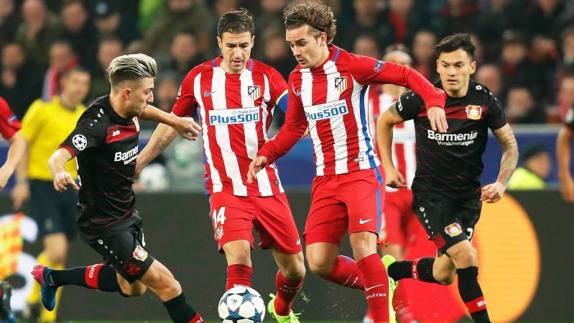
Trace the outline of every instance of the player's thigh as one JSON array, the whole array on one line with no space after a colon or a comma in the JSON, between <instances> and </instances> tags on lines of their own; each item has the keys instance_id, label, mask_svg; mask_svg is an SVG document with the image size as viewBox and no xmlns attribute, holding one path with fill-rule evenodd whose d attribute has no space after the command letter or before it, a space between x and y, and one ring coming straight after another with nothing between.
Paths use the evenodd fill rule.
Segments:
<instances>
[{"instance_id":1,"label":"player's thigh","mask_svg":"<svg viewBox=\"0 0 574 323\"><path fill-rule=\"evenodd\" d=\"M415 196L413 204L413 210L422 225L425 229L429 238L435 245L441 254L445 253L447 249L456 244L467 239L463 231L463 222L459 216L460 212L460 207L452 202L430 198L424 198Z\"/></svg>"},{"instance_id":2,"label":"player's thigh","mask_svg":"<svg viewBox=\"0 0 574 323\"><path fill-rule=\"evenodd\" d=\"M246 197L240 197L224 192L215 193L210 196L210 204L211 206L210 215L214 232L214 238L218 244L218 250L222 251L225 244L232 241L244 240L249 242L252 249L254 240L252 232L255 215L256 211L251 201Z\"/></svg>"},{"instance_id":3,"label":"player's thigh","mask_svg":"<svg viewBox=\"0 0 574 323\"><path fill-rule=\"evenodd\" d=\"M159 291L167 289L175 289L180 288L179 284L170 270L158 260L154 260L150 267L146 272L140 279L141 283L145 285L155 291ZM178 294L175 290L174 292Z\"/></svg>"},{"instance_id":4,"label":"player's thigh","mask_svg":"<svg viewBox=\"0 0 574 323\"><path fill-rule=\"evenodd\" d=\"M433 266L433 277L439 282L446 285L452 283L456 272L456 267L454 263L450 257L446 254L441 254L440 256L436 257Z\"/></svg>"},{"instance_id":5,"label":"player's thigh","mask_svg":"<svg viewBox=\"0 0 574 323\"><path fill-rule=\"evenodd\" d=\"M347 229L348 223L347 208L343 202L336 197L336 192L338 188L337 183L332 175L317 177L313 180L311 202L309 213L306 219L304 237L307 246L317 243L327 243L339 246Z\"/></svg>"},{"instance_id":6,"label":"player's thigh","mask_svg":"<svg viewBox=\"0 0 574 323\"><path fill-rule=\"evenodd\" d=\"M147 286L141 282L140 281L136 281L132 283L129 282L118 273L116 273L116 277L121 290L121 294L124 296L128 297L135 296L139 296L143 295L146 291L147 290Z\"/></svg>"},{"instance_id":7,"label":"player's thigh","mask_svg":"<svg viewBox=\"0 0 574 323\"><path fill-rule=\"evenodd\" d=\"M255 197L251 198L255 201L257 211L255 221L255 226L259 233L261 242L260 247L265 249L273 247L273 249L289 255L300 253L302 250L300 236L287 199L286 195L284 193L266 197Z\"/></svg>"},{"instance_id":8,"label":"player's thigh","mask_svg":"<svg viewBox=\"0 0 574 323\"><path fill-rule=\"evenodd\" d=\"M137 223L121 231L101 236L90 244L91 247L103 256L105 263L113 266L120 275L130 283L137 281L146 273L154 261L154 258L147 252L143 238L143 231L139 223Z\"/></svg>"},{"instance_id":9,"label":"player's thigh","mask_svg":"<svg viewBox=\"0 0 574 323\"><path fill-rule=\"evenodd\" d=\"M379 230L384 221L383 214L383 209L385 196L384 185L381 174L378 168L374 168L344 175L340 188L337 193L337 197L344 201L347 208L348 216L348 229L350 234L364 231L379 234Z\"/></svg>"}]
</instances>

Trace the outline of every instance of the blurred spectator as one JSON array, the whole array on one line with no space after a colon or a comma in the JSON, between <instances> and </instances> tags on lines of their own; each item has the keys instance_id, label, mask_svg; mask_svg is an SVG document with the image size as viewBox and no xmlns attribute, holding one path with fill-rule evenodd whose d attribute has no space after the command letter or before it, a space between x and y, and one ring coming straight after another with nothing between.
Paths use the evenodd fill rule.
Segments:
<instances>
[{"instance_id":1,"label":"blurred spectator","mask_svg":"<svg viewBox=\"0 0 574 323\"><path fill-rule=\"evenodd\" d=\"M107 68L114 57L124 55L124 47L120 39L112 36L110 37L104 38L100 41L97 58L98 62L98 69L93 73L92 84L88 97L90 101L106 94L109 92L110 86L108 78Z\"/></svg>"},{"instance_id":2,"label":"blurred spectator","mask_svg":"<svg viewBox=\"0 0 574 323\"><path fill-rule=\"evenodd\" d=\"M25 52L20 44L13 42L5 45L2 49L2 53L0 91L0 96L4 97L10 104L15 115L21 120L30 104L41 94L42 76L37 67L27 57Z\"/></svg>"},{"instance_id":3,"label":"blurred spectator","mask_svg":"<svg viewBox=\"0 0 574 323\"><path fill-rule=\"evenodd\" d=\"M552 166L549 152L543 145L531 144L525 147L521 153L521 164L515 171L509 180L508 187L509 190L540 190L546 187L546 179L550 174Z\"/></svg>"},{"instance_id":4,"label":"blurred spectator","mask_svg":"<svg viewBox=\"0 0 574 323\"><path fill-rule=\"evenodd\" d=\"M98 46L97 37L97 30L91 20L89 20L88 12L82 0L65 0L62 7L61 12L63 27L61 37L69 42L77 55L81 65L87 68L91 71L95 71L97 68L96 55Z\"/></svg>"},{"instance_id":5,"label":"blurred spectator","mask_svg":"<svg viewBox=\"0 0 574 323\"><path fill-rule=\"evenodd\" d=\"M572 15L571 8L572 4L570 0L534 0L530 2L530 6L525 15L523 15L523 28L528 34L528 36L533 37L537 35L543 36L548 39L558 39L560 28L564 26Z\"/></svg>"},{"instance_id":6,"label":"blurred spectator","mask_svg":"<svg viewBox=\"0 0 574 323\"><path fill-rule=\"evenodd\" d=\"M180 82L191 69L205 60L205 57L199 53L197 46L195 35L190 32L182 31L176 34L167 55L163 55L159 60L159 70L161 73L170 71L176 73Z\"/></svg>"},{"instance_id":7,"label":"blurred spectator","mask_svg":"<svg viewBox=\"0 0 574 323\"><path fill-rule=\"evenodd\" d=\"M476 81L486 86L497 98L502 99L502 77L500 73L499 69L496 65L492 64L484 64L479 67L476 73Z\"/></svg>"},{"instance_id":8,"label":"blurred spectator","mask_svg":"<svg viewBox=\"0 0 574 323\"><path fill-rule=\"evenodd\" d=\"M413 66L415 70L416 70L428 79L434 81L437 76L435 69L435 63L434 48L436 44L436 35L431 31L422 29L418 31L415 36L412 47L413 57L415 62Z\"/></svg>"},{"instance_id":9,"label":"blurred spectator","mask_svg":"<svg viewBox=\"0 0 574 323\"><path fill-rule=\"evenodd\" d=\"M382 44L381 30L382 24L385 19L383 16L383 9L381 1L377 0L353 0L352 4L353 4L354 15L347 20L341 21L337 29L337 34L336 36L339 44L344 48L352 48L355 39L357 35L369 32L376 33L379 37L378 41ZM404 0L408 2L412 0Z\"/></svg>"},{"instance_id":10,"label":"blurred spectator","mask_svg":"<svg viewBox=\"0 0 574 323\"><path fill-rule=\"evenodd\" d=\"M147 31L152 24L156 17L167 7L166 0L139 0L138 16L138 22L139 30L143 32Z\"/></svg>"},{"instance_id":11,"label":"blurred spectator","mask_svg":"<svg viewBox=\"0 0 574 323\"><path fill-rule=\"evenodd\" d=\"M281 31L281 29L271 28L265 31L262 38L263 42L258 42L263 45L263 54L261 58L262 61L274 67L287 80L290 73L296 65L296 62L290 53L290 50L285 41L284 35Z\"/></svg>"},{"instance_id":12,"label":"blurred spectator","mask_svg":"<svg viewBox=\"0 0 574 323\"><path fill-rule=\"evenodd\" d=\"M353 47L353 53L366 56L372 57L377 59L381 58L380 49L379 49L377 40L375 36L371 34L361 34L356 37Z\"/></svg>"},{"instance_id":13,"label":"blurred spectator","mask_svg":"<svg viewBox=\"0 0 574 323\"><path fill-rule=\"evenodd\" d=\"M23 47L29 58L37 65L43 67L48 66L48 53L51 43L57 38L60 28L57 17L50 15L46 8L45 3L41 0L25 0L22 5L22 15L23 21L19 26L16 36L16 40L23 45Z\"/></svg>"},{"instance_id":14,"label":"blurred spectator","mask_svg":"<svg viewBox=\"0 0 574 323\"><path fill-rule=\"evenodd\" d=\"M61 76L65 71L78 65L78 59L70 44L62 40L54 42L50 47L49 52L49 66L44 77L42 89L42 98L47 101L53 96L60 92L60 80Z\"/></svg>"},{"instance_id":15,"label":"blurred spectator","mask_svg":"<svg viewBox=\"0 0 574 323\"><path fill-rule=\"evenodd\" d=\"M0 0L0 48L6 44L13 41L15 38L15 36L20 20L19 16L16 11L16 6L14 0Z\"/></svg>"},{"instance_id":16,"label":"blurred spectator","mask_svg":"<svg viewBox=\"0 0 574 323\"><path fill-rule=\"evenodd\" d=\"M564 75L560 83L557 101L559 105L559 113L562 120L564 120L568 112L574 109L574 73Z\"/></svg>"},{"instance_id":17,"label":"blurred spectator","mask_svg":"<svg viewBox=\"0 0 574 323\"><path fill-rule=\"evenodd\" d=\"M128 46L133 41L140 38L140 34L138 29L137 22L130 14L121 14L117 7L116 2L109 0L103 0L97 2L94 8L94 22L99 34L100 38L103 38L113 36L119 38L122 42L124 47Z\"/></svg>"},{"instance_id":18,"label":"blurred spectator","mask_svg":"<svg viewBox=\"0 0 574 323\"><path fill-rule=\"evenodd\" d=\"M521 11L516 2L511 0L489 0L487 6L479 13L478 22L476 26L476 31L484 46L484 61L491 62L497 61L501 48L500 34L501 36L504 31L510 29L518 25Z\"/></svg>"},{"instance_id":19,"label":"blurred spectator","mask_svg":"<svg viewBox=\"0 0 574 323\"><path fill-rule=\"evenodd\" d=\"M451 34L463 32L471 33L476 31L479 9L477 2L477 0L448 0L446 4L443 5L435 19L438 18L434 23L436 28L441 36L447 36Z\"/></svg>"},{"instance_id":20,"label":"blurred spectator","mask_svg":"<svg viewBox=\"0 0 574 323\"><path fill-rule=\"evenodd\" d=\"M256 27L255 34L256 40L258 40L264 39L264 34L267 30L280 31L282 37L284 38L283 32L284 28L282 22L283 22L282 15L283 10L287 4L287 0L262 0L260 1L262 12L254 16L254 22ZM263 58L266 45L258 41L255 42L255 57Z\"/></svg>"},{"instance_id":21,"label":"blurred spectator","mask_svg":"<svg viewBox=\"0 0 574 323\"><path fill-rule=\"evenodd\" d=\"M176 34L181 31L189 31L194 33L198 38L198 45L200 52L204 53L209 51L209 43L210 45L209 33L214 20L212 15L202 2L198 0L167 0L168 6L156 17L147 31L145 36L147 49L154 53L167 52Z\"/></svg>"},{"instance_id":22,"label":"blurred spectator","mask_svg":"<svg viewBox=\"0 0 574 323\"><path fill-rule=\"evenodd\" d=\"M505 31L503 34L503 43L501 61L501 70L503 78L503 83L505 87L502 93L506 93L508 88L517 85L526 85L533 91L535 96L540 96L545 86L543 72L540 65L531 62L528 58L528 45L524 35L515 31Z\"/></svg>"},{"instance_id":23,"label":"blurred spectator","mask_svg":"<svg viewBox=\"0 0 574 323\"><path fill-rule=\"evenodd\" d=\"M430 27L430 23L428 19L424 19L419 15L419 11L414 10L415 0L389 0L387 8L384 10L383 15L384 19L382 28L378 31L381 35L381 41L380 46L383 48L396 43L407 45L412 44L414 38L417 30Z\"/></svg>"},{"instance_id":24,"label":"blurred spectator","mask_svg":"<svg viewBox=\"0 0 574 323\"><path fill-rule=\"evenodd\" d=\"M561 61L561 65L564 66L574 64L574 25L572 25L565 29L564 29L561 35L561 54L562 56Z\"/></svg>"},{"instance_id":25,"label":"blurred spectator","mask_svg":"<svg viewBox=\"0 0 574 323\"><path fill-rule=\"evenodd\" d=\"M546 114L544 108L536 103L529 88L525 86L516 86L509 89L507 99L507 104L506 113L511 123L531 124L540 123L546 123Z\"/></svg>"}]
</instances>

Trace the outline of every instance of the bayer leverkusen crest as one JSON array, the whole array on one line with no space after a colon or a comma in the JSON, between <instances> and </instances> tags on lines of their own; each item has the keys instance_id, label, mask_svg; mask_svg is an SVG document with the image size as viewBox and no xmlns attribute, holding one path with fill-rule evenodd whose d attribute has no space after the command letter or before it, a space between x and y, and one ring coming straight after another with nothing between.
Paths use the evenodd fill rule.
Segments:
<instances>
[{"instance_id":1,"label":"bayer leverkusen crest","mask_svg":"<svg viewBox=\"0 0 574 323\"><path fill-rule=\"evenodd\" d=\"M466 114L468 119L475 120L480 120L481 118L482 111L482 107L478 105L470 105L466 106Z\"/></svg>"},{"instance_id":2,"label":"bayer leverkusen crest","mask_svg":"<svg viewBox=\"0 0 574 323\"><path fill-rule=\"evenodd\" d=\"M258 85L251 85L253 86L248 86L247 89L248 94L252 100L256 100L261 96L260 93L260 86Z\"/></svg>"},{"instance_id":3,"label":"bayer leverkusen crest","mask_svg":"<svg viewBox=\"0 0 574 323\"><path fill-rule=\"evenodd\" d=\"M347 80L346 76L341 76L343 77L339 77L335 78L334 83L335 87L337 91L342 92L346 90L347 86Z\"/></svg>"}]
</instances>

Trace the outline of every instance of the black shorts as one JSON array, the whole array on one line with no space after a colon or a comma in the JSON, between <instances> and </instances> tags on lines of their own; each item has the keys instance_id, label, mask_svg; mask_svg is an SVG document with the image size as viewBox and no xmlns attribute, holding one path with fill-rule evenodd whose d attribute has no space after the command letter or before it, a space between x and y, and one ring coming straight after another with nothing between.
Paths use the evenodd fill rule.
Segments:
<instances>
[{"instance_id":1,"label":"black shorts","mask_svg":"<svg viewBox=\"0 0 574 323\"><path fill-rule=\"evenodd\" d=\"M77 213L77 194L74 190L70 189L60 193L55 190L52 181L36 180L30 180L29 183L31 196L30 197L31 216L38 224L40 236L43 236L56 233L64 233L68 239L74 238L76 233L76 225L75 225Z\"/></svg>"},{"instance_id":2,"label":"black shorts","mask_svg":"<svg viewBox=\"0 0 574 323\"><path fill-rule=\"evenodd\" d=\"M102 256L106 265L112 265L120 275L130 283L134 282L142 277L153 263L154 259L145 248L145 242L141 219L137 214L137 210L128 221L133 222L128 227L124 227L118 230L112 227L100 236L88 244Z\"/></svg>"},{"instance_id":3,"label":"black shorts","mask_svg":"<svg viewBox=\"0 0 574 323\"><path fill-rule=\"evenodd\" d=\"M415 194L413 202L413 210L420 222L426 230L430 240L432 240L439 250L440 254L446 253L447 249L459 242L472 239L474 228L480 217L481 208L482 204L480 199L473 199L458 203L434 198L418 197Z\"/></svg>"}]
</instances>

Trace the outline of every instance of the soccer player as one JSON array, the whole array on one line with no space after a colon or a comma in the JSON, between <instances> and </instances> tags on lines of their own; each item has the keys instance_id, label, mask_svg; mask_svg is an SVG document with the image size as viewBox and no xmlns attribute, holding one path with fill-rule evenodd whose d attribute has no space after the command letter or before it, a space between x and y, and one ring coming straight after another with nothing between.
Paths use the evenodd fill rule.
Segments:
<instances>
[{"instance_id":1,"label":"soccer player","mask_svg":"<svg viewBox=\"0 0 574 323\"><path fill-rule=\"evenodd\" d=\"M252 18L246 10L226 12L219 20L217 39L222 55L197 66L187 74L180 87L180 94L174 105L172 113L180 116L191 115L198 111L202 122L205 159L205 174L207 189L210 195L211 215L213 221L214 237L218 244L219 251L224 253L228 265L227 272L226 291L236 285L251 285L252 265L250 253L254 242L252 231L255 226L261 237L260 248L270 248L279 268L276 277L277 296L272 296L267 309L278 322L299 322L291 309L294 298L302 287L305 270L299 235L275 165L269 164L252 183L246 183L248 167L258 150L268 139L267 130L271 122L275 107L285 107L287 84L279 73L271 67L249 57L254 44L254 24ZM159 125L138 159L138 170L155 158L175 138L175 131L167 126Z\"/></svg>"},{"instance_id":2,"label":"soccer player","mask_svg":"<svg viewBox=\"0 0 574 323\"><path fill-rule=\"evenodd\" d=\"M442 131L446 129L443 106L446 95L435 88L418 73L407 67L366 57L351 54L331 43L334 37L336 25L331 8L319 2L296 2L287 7L284 13L287 40L296 59L299 64L290 75L288 85L288 106L285 123L275 138L259 149L256 159L251 163L248 180L252 180L259 176L258 172L291 149L308 127L313 142L316 165L316 176L312 188L312 200L305 228L306 253L310 269L315 273L328 280L344 286L362 289L372 312L375 322L389 322L388 293L389 284L385 269L377 253L377 236L380 227L384 194L383 179L379 169L380 163L374 149L368 121L368 84L393 83L415 89L425 100L429 115ZM346 230L350 232L350 240L355 260L339 255L339 245Z\"/></svg>"},{"instance_id":3,"label":"soccer player","mask_svg":"<svg viewBox=\"0 0 574 323\"><path fill-rule=\"evenodd\" d=\"M15 170L17 164L24 154L26 147L26 142L19 132L20 124L18 120L12 112L7 102L0 96L0 135L9 142L10 146L6 160L0 168L0 191L3 190L10 177ZM12 289L9 283L5 281L0 281L0 320L10 323L15 322L14 314L11 310L10 303Z\"/></svg>"},{"instance_id":4,"label":"soccer player","mask_svg":"<svg viewBox=\"0 0 574 323\"><path fill-rule=\"evenodd\" d=\"M35 266L31 274L41 286L42 302L46 309L53 310L55 303L55 295L58 288L65 285L76 285L108 292L117 292L125 296L137 296L143 294L148 287L161 299L173 322L205 322L186 301L179 283L165 266L150 255L145 247L142 223L135 206L135 197L132 187L138 149L139 127L138 118L148 119L168 124L177 129L183 137L194 138L199 133L198 126L191 121L174 116L149 105L153 100L153 91L157 68L155 60L144 54L122 55L113 59L108 69L111 86L110 94L96 99L81 117L75 128L61 146L48 160L53 177L53 186L60 193L68 188L79 189L79 205L82 211L77 220L78 230L85 241L104 258L104 263L85 267L57 270L41 265ZM66 162L77 156L81 186L79 187L65 167Z\"/></svg>"},{"instance_id":5,"label":"soccer player","mask_svg":"<svg viewBox=\"0 0 574 323\"><path fill-rule=\"evenodd\" d=\"M87 108L82 102L88 93L91 79L89 72L84 68L77 66L63 71L59 83L60 93L49 100L38 99L32 103L23 117L21 134L26 140L28 148L16 170L16 184L11 194L15 210L20 210L24 201L30 198L30 213L38 225L43 244L43 249L37 257L37 262L51 268L64 269L68 251L68 243L76 236L75 227L77 193L72 190L60 194L54 190L48 164L48 160L53 153L74 128L78 120ZM59 290L56 300L56 307L54 311L47 311L40 306L40 286L35 284L27 299L27 304L30 308L29 314L34 317L39 316L39 320L46 323L57 321L58 305L62 290ZM76 161L72 160L65 167L72 176L77 177Z\"/></svg>"},{"instance_id":6,"label":"soccer player","mask_svg":"<svg viewBox=\"0 0 574 323\"><path fill-rule=\"evenodd\" d=\"M419 95L411 92L403 94L393 106L381 116L378 125L378 136L388 186L400 188L408 184L395 166L391 157L392 129L394 125L413 119L415 123L417 170L412 184L414 212L439 250L438 257L396 262L389 256L382 257L388 267L388 275L394 279L414 278L421 281L444 284L450 284L458 273L458 286L460 295L474 322L490 322L484 297L478 282L478 267L477 252L470 242L474 228L480 216L481 202L493 203L502 199L508 181L517 164L518 154L516 139L498 100L486 87L471 80L469 76L475 72L474 47L468 34L456 34L445 38L436 46L437 58L437 71L441 79L436 85L445 90L448 95L445 108L450 131L441 134L433 130L425 118L424 104ZM479 177L483 168L481 157L485 149L489 127L502 146L503 151L498 179L493 183L480 187Z\"/></svg>"},{"instance_id":7,"label":"soccer player","mask_svg":"<svg viewBox=\"0 0 574 323\"><path fill-rule=\"evenodd\" d=\"M556 144L556 155L558 163L558 170L561 192L564 200L570 203L574 203L574 180L570 168L571 163L570 162L572 150L572 141L574 129L574 108L571 107L568 112L565 119L564 124L557 137Z\"/></svg>"}]
</instances>

